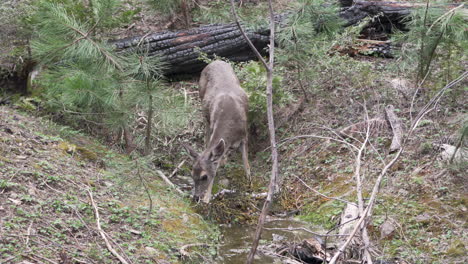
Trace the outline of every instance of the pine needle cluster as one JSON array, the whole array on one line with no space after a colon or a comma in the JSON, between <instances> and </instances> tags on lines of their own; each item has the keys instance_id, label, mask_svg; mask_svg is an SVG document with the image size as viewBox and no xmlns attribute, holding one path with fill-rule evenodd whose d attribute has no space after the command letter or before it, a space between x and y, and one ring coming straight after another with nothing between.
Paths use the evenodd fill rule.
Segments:
<instances>
[{"instance_id":1,"label":"pine needle cluster","mask_svg":"<svg viewBox=\"0 0 468 264\"><path fill-rule=\"evenodd\" d=\"M398 42L402 43L403 48L401 54L404 60L409 62L410 67L417 65L416 79L418 84L424 80L431 79L431 69L436 68L443 68L443 76L437 74L432 77L450 81L459 71L460 62L466 61L466 51L468 48L468 32L466 29L468 18L466 11L461 6L450 8L433 7L429 1L427 8L414 9L412 13L407 17L406 24L409 31L403 34L397 35L394 39ZM433 67L438 65L443 67Z\"/></svg>"},{"instance_id":2,"label":"pine needle cluster","mask_svg":"<svg viewBox=\"0 0 468 264\"><path fill-rule=\"evenodd\" d=\"M135 121L135 113L143 108L148 116L145 148L150 149L150 140L152 136L153 118L160 124L173 126L171 122L159 122L171 114L169 110L161 110L173 101L173 93L167 92L162 79L163 64L158 57L149 57L145 50L139 50L129 54L120 54L114 51L112 45L107 42L105 35L116 20L122 2L117 0L94 0L88 5L81 4L74 10L76 3L72 1L42 1L38 4L33 23L35 35L31 43L34 58L44 66L45 70L40 76L39 85L43 90L42 96L51 112L73 122L74 126L99 128L124 134L126 148L134 148L135 144L131 127ZM165 109L172 109L178 113L187 111L182 104L175 104ZM154 110L160 110L157 114L153 114ZM152 108L157 105L157 109Z\"/></svg>"}]
</instances>

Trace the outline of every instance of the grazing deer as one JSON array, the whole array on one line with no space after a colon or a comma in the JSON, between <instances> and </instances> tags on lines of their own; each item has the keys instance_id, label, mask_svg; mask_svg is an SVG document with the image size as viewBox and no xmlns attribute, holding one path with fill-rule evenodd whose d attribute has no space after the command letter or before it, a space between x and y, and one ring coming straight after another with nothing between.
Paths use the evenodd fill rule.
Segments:
<instances>
[{"instance_id":1,"label":"grazing deer","mask_svg":"<svg viewBox=\"0 0 468 264\"><path fill-rule=\"evenodd\" d=\"M209 203L214 179L221 160L225 160L231 150L240 148L242 155L243 163L246 175L251 183L250 166L248 160L248 139L247 122L248 100L247 95L240 85L239 81L232 68L228 63L221 61L214 61L204 68L201 74L199 83L200 89L199 93L202 103L204 116L206 121L205 140L206 148L203 152L199 154L190 146L184 145L189 155L193 159L192 177L194 181L194 200Z\"/></svg>"}]
</instances>

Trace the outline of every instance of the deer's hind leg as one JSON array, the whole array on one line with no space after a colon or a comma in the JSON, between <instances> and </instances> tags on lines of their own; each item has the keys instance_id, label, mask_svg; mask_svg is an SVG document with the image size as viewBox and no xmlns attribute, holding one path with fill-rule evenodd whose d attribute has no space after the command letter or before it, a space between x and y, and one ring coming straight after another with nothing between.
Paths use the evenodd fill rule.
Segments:
<instances>
[{"instance_id":1,"label":"deer's hind leg","mask_svg":"<svg viewBox=\"0 0 468 264\"><path fill-rule=\"evenodd\" d=\"M252 184L252 180L251 176L250 165L248 159L248 144L247 140L243 140L241 144L241 150L243 162L243 164L247 179L248 179L250 187Z\"/></svg>"}]
</instances>

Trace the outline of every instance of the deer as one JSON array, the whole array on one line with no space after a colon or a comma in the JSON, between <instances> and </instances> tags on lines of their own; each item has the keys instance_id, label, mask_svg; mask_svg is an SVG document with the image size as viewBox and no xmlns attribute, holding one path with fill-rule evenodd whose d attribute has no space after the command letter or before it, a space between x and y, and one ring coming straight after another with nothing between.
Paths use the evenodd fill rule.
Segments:
<instances>
[{"instance_id":1,"label":"deer","mask_svg":"<svg viewBox=\"0 0 468 264\"><path fill-rule=\"evenodd\" d=\"M223 61L217 60L207 65L202 71L199 82L199 94L202 104L202 111L205 122L205 150L200 153L196 152L193 148L187 145L183 145L193 162L191 175L194 181L193 199L197 202L209 203L211 199L211 195L213 184L218 168L225 163L228 155L233 150L240 149L242 156L243 166L250 185L251 181L250 165L248 159L248 129L247 125L248 97L246 93L242 88L238 79L231 65Z\"/></svg>"}]
</instances>

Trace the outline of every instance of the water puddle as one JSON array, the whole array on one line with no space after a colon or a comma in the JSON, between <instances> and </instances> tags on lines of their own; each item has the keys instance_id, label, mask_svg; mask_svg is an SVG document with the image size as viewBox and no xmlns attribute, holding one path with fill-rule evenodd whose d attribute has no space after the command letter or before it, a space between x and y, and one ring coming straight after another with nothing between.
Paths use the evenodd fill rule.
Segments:
<instances>
[{"instance_id":1,"label":"water puddle","mask_svg":"<svg viewBox=\"0 0 468 264\"><path fill-rule=\"evenodd\" d=\"M222 226L221 227L223 238L221 245L218 252L219 256L216 260L216 263L231 264L235 264L244 263L250 250L250 248L255 231L255 226L230 225ZM304 222L289 218L276 218L272 219L269 219L265 225L259 247L273 243L278 243L282 241L294 242L313 237L312 233L300 230L297 228L305 228L317 233L321 233L324 231L313 227ZM281 258L265 255L260 249L256 255L255 264L264 264L281 263Z\"/></svg>"}]
</instances>

